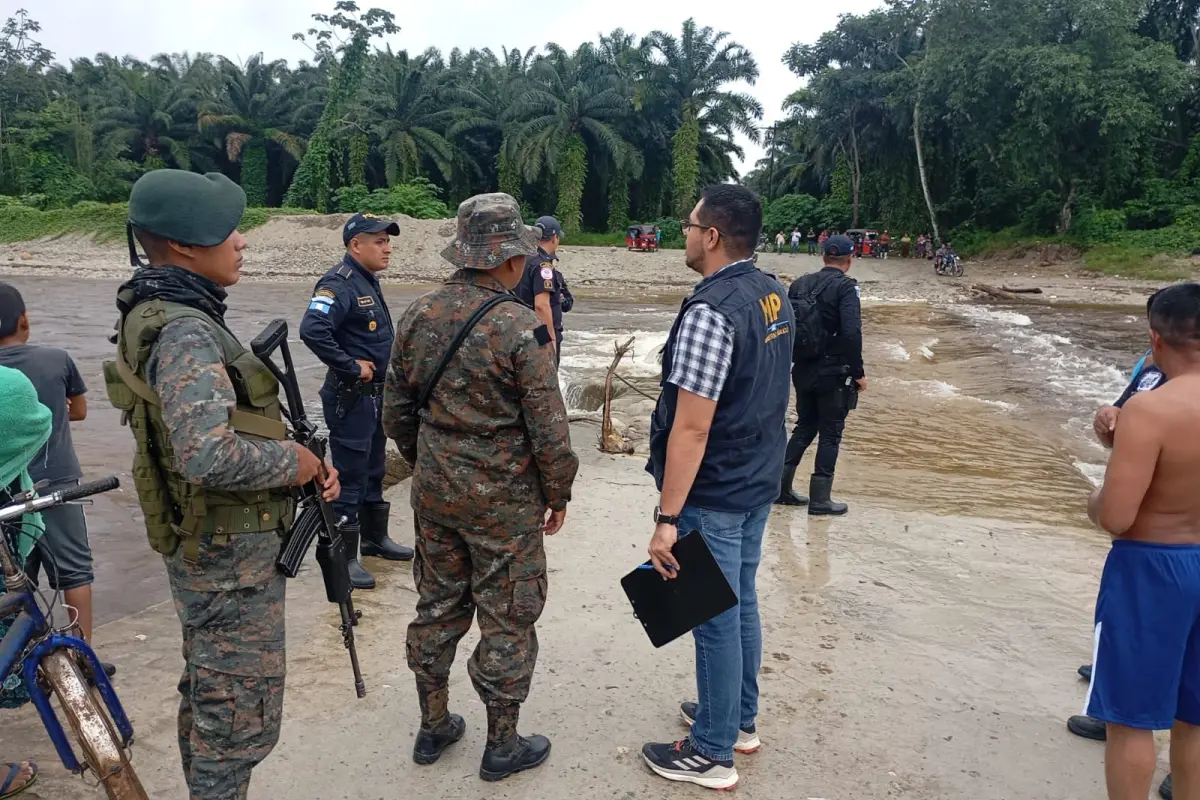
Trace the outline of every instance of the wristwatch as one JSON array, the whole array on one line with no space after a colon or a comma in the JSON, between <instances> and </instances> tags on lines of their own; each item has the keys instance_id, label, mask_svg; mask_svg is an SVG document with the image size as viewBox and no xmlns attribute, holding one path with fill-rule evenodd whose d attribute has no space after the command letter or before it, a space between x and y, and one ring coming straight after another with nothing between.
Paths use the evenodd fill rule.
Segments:
<instances>
[{"instance_id":1,"label":"wristwatch","mask_svg":"<svg viewBox=\"0 0 1200 800\"><path fill-rule=\"evenodd\" d=\"M666 524L674 526L678 526L680 515L666 515L661 512L661 506L656 506L654 510L654 520L656 524Z\"/></svg>"}]
</instances>

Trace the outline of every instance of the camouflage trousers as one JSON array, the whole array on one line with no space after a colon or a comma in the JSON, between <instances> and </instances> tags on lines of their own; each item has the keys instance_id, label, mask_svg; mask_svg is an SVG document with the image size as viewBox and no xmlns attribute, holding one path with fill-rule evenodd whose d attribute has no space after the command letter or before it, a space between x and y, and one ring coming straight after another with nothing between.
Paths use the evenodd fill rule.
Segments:
<instances>
[{"instance_id":1,"label":"camouflage trousers","mask_svg":"<svg viewBox=\"0 0 1200 800\"><path fill-rule=\"evenodd\" d=\"M480 697L488 707L518 705L527 699L538 653L535 625L543 610L547 592L546 562L542 530L476 532L448 527L416 517L414 578L419 597L415 617L407 631L407 657L421 693L436 691L447 685L458 642L469 630L477 611L481 639L468 663L468 674Z\"/></svg>"},{"instance_id":2,"label":"camouflage trousers","mask_svg":"<svg viewBox=\"0 0 1200 800\"><path fill-rule=\"evenodd\" d=\"M215 539L210 534L203 537L195 564L184 562L182 546L166 560L175 607L182 625L185 666L178 688L181 698L178 720L179 749L191 800L245 800L253 767L265 759L278 741L282 719L285 665L285 579L274 567L280 540L274 533L238 535Z\"/></svg>"}]
</instances>

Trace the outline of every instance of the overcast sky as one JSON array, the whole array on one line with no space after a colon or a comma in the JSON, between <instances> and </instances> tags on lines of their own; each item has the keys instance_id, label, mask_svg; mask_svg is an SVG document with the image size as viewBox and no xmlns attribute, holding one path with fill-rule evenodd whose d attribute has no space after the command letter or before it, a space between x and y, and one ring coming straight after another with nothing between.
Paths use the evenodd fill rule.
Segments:
<instances>
[{"instance_id":1,"label":"overcast sky","mask_svg":"<svg viewBox=\"0 0 1200 800\"><path fill-rule=\"evenodd\" d=\"M836 24L839 13L861 13L880 4L879 0L842 0L838 4L811 0L785 4L761 0L738 3L707 0L607 0L517 3L506 0L359 0L360 9L376 6L393 11L401 31L387 40L393 48L419 52L433 45L447 54L453 48L491 47L498 55L502 46L525 49L553 41L569 49L618 27L640 35L658 29L678 35L683 19L693 15L700 25L729 32L734 40L751 50L758 63L761 77L750 90L765 108L764 125L779 117L781 102L799 83L780 61L784 52L794 42L811 42ZM161 52L211 52L240 62L261 51L268 60L282 58L293 64L311 55L304 45L291 39L292 33L312 27L311 13L330 13L334 0L202 0L198 2L171 2L167 0L0 0L0 21L23 7L42 25L40 40L61 62L102 52L146 58ZM746 153L743 174L762 154L761 148L742 140Z\"/></svg>"}]
</instances>

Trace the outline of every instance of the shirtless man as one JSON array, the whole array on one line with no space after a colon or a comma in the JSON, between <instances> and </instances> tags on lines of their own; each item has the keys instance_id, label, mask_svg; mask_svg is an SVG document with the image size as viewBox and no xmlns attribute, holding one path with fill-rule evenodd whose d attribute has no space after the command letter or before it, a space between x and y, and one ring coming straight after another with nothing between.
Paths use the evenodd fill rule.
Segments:
<instances>
[{"instance_id":1,"label":"shirtless man","mask_svg":"<svg viewBox=\"0 0 1200 800\"><path fill-rule=\"evenodd\" d=\"M1094 667L1085 713L1107 723L1106 774L1109 800L1144 800L1149 793L1156 760L1153 731L1171 729L1171 763L1174 786L1188 800L1200 798L1200 540L1200 494L1195 488L1200 470L1200 283L1185 283L1165 289L1154 298L1150 314L1152 352L1155 363L1169 379L1155 390L1135 394L1122 409L1103 486L1088 501L1089 518L1115 537L1102 578L1095 614Z\"/></svg>"}]
</instances>

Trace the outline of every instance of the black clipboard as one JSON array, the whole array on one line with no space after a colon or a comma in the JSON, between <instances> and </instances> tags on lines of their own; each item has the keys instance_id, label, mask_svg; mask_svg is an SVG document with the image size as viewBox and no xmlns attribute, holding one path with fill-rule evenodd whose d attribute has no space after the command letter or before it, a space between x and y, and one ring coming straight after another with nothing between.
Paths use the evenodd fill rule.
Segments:
<instances>
[{"instance_id":1,"label":"black clipboard","mask_svg":"<svg viewBox=\"0 0 1200 800\"><path fill-rule=\"evenodd\" d=\"M739 601L699 531L693 531L679 537L672 551L680 566L679 577L666 581L647 561L621 579L621 585L631 603L634 612L655 647L660 648L720 614L736 606Z\"/></svg>"}]
</instances>

